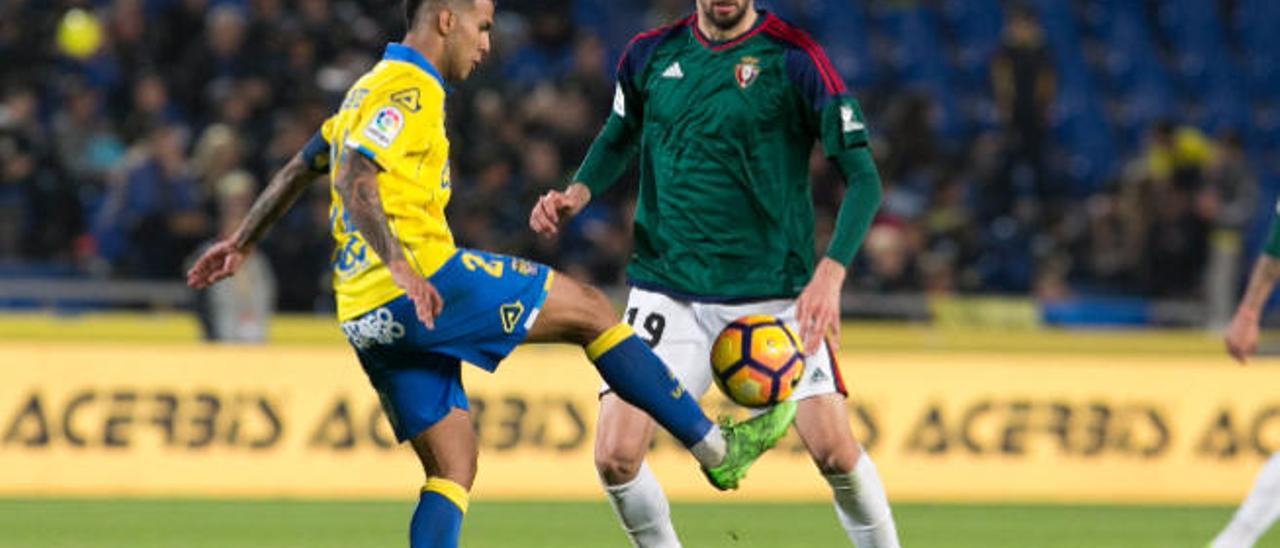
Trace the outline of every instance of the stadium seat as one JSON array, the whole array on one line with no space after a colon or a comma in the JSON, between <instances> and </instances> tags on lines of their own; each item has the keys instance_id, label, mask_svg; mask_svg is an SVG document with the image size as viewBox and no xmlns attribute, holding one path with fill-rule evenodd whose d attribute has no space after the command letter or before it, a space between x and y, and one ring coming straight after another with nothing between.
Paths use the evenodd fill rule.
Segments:
<instances>
[{"instance_id":1,"label":"stadium seat","mask_svg":"<svg viewBox=\"0 0 1280 548\"><path fill-rule=\"evenodd\" d=\"M945 138L960 139L966 134L965 124L952 85L951 67L945 50L940 42L940 26L934 11L918 7L888 7L878 9L875 13L878 26L893 44L889 58L889 68L896 80L896 85L927 94L934 102L939 114L935 130Z\"/></svg>"}]
</instances>

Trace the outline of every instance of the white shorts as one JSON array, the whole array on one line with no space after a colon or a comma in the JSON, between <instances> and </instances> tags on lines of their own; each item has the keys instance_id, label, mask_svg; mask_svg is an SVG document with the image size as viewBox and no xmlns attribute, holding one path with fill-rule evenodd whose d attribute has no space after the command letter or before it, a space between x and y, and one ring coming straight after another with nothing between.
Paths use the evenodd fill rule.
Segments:
<instances>
[{"instance_id":1,"label":"white shorts","mask_svg":"<svg viewBox=\"0 0 1280 548\"><path fill-rule=\"evenodd\" d=\"M656 292L633 288L630 292L623 320L632 325L639 337L649 343L655 353L674 373L687 390L699 398L709 389L713 382L710 358L712 344L720 332L731 322L743 316L759 314L776 316L798 331L795 319L795 301L782 299L738 304L723 304L680 301ZM805 359L805 368L802 378L789 399L796 401L819 395L837 393L848 396L837 366L825 339L819 350ZM602 394L610 390L606 382L601 389Z\"/></svg>"}]
</instances>

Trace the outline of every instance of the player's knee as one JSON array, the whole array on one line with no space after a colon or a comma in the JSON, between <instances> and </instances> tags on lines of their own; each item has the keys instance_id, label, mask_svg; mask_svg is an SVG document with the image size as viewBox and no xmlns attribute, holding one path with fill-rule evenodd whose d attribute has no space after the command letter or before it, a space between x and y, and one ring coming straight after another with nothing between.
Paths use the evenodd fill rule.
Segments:
<instances>
[{"instance_id":1,"label":"player's knee","mask_svg":"<svg viewBox=\"0 0 1280 548\"><path fill-rule=\"evenodd\" d=\"M852 446L841 446L817 449L812 456L821 473L825 475L835 475L851 473L861 455L861 451L856 444Z\"/></svg>"},{"instance_id":2,"label":"player's knee","mask_svg":"<svg viewBox=\"0 0 1280 548\"><path fill-rule=\"evenodd\" d=\"M446 478L460 485L469 491L471 488L477 475L478 467L478 462L477 457L473 455L470 459L460 461L451 466L447 467L443 469L441 475Z\"/></svg>"},{"instance_id":3,"label":"player's knee","mask_svg":"<svg viewBox=\"0 0 1280 548\"><path fill-rule=\"evenodd\" d=\"M428 476L438 476L455 482L470 491L478 472L478 454L474 452L468 455L455 455L442 458L437 457L434 466L427 466L426 471Z\"/></svg>"},{"instance_id":4,"label":"player's knee","mask_svg":"<svg viewBox=\"0 0 1280 548\"><path fill-rule=\"evenodd\" d=\"M589 344L606 331L618 323L619 319L612 304L604 293L591 285L581 284L581 297L578 317L571 336L575 338L577 343L584 346Z\"/></svg>"},{"instance_id":5,"label":"player's knee","mask_svg":"<svg viewBox=\"0 0 1280 548\"><path fill-rule=\"evenodd\" d=\"M619 485L627 483L634 479L639 472L643 459L643 453L639 454L624 447L599 447L596 452L595 463L599 476L608 485Z\"/></svg>"}]
</instances>

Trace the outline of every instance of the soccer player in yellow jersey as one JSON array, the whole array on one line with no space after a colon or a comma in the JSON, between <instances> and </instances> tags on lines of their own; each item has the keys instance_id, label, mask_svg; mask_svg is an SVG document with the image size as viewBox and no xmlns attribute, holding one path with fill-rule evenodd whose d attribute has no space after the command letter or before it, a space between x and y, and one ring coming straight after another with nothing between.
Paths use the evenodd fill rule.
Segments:
<instances>
[{"instance_id":1,"label":"soccer player in yellow jersey","mask_svg":"<svg viewBox=\"0 0 1280 548\"><path fill-rule=\"evenodd\" d=\"M462 360L490 371L521 342L567 342L580 345L609 385L626 401L644 410L690 449L713 485L721 489L735 488L749 465L784 434L795 414L795 405L782 405L750 421L721 429L709 420L667 368L615 313L602 293L532 261L455 247L444 213L450 197L449 147L444 124L445 81L463 81L488 53L494 10L493 0L405 0L405 13L409 30L402 42L388 45L382 61L352 86L338 112L325 123L320 133L274 177L235 234L207 249L188 273L188 284L199 289L235 273L269 225L279 218L319 173L328 170L333 188L330 219L336 244L333 271L339 321L380 399L399 441L411 442L428 476L409 527L412 547L456 547L476 467L476 441L459 375Z\"/></svg>"}]
</instances>

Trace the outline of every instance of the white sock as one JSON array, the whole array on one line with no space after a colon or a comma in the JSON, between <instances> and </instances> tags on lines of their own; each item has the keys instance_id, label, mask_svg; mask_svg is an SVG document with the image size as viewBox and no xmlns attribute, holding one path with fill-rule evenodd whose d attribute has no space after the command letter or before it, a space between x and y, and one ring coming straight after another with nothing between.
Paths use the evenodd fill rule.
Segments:
<instances>
[{"instance_id":1,"label":"white sock","mask_svg":"<svg viewBox=\"0 0 1280 548\"><path fill-rule=\"evenodd\" d=\"M1275 452L1262 468L1257 477L1253 488L1230 522L1211 544L1212 548L1249 548L1261 537L1280 516L1280 452Z\"/></svg>"},{"instance_id":2,"label":"white sock","mask_svg":"<svg viewBox=\"0 0 1280 548\"><path fill-rule=\"evenodd\" d=\"M710 468L719 465L724 459L727 451L725 439L718 425L713 424L711 428L703 439L689 449L699 463L705 468Z\"/></svg>"},{"instance_id":3,"label":"white sock","mask_svg":"<svg viewBox=\"0 0 1280 548\"><path fill-rule=\"evenodd\" d=\"M852 472L845 474L828 475L824 476L832 488L835 509L839 520L849 538L857 548L900 548L896 528L882 484L875 466L867 454L862 454Z\"/></svg>"},{"instance_id":4,"label":"white sock","mask_svg":"<svg viewBox=\"0 0 1280 548\"><path fill-rule=\"evenodd\" d=\"M660 485L646 463L642 462L637 476L629 482L621 485L603 485L611 505L632 545L637 548L680 548L681 544L674 530L670 515L669 504Z\"/></svg>"}]
</instances>

